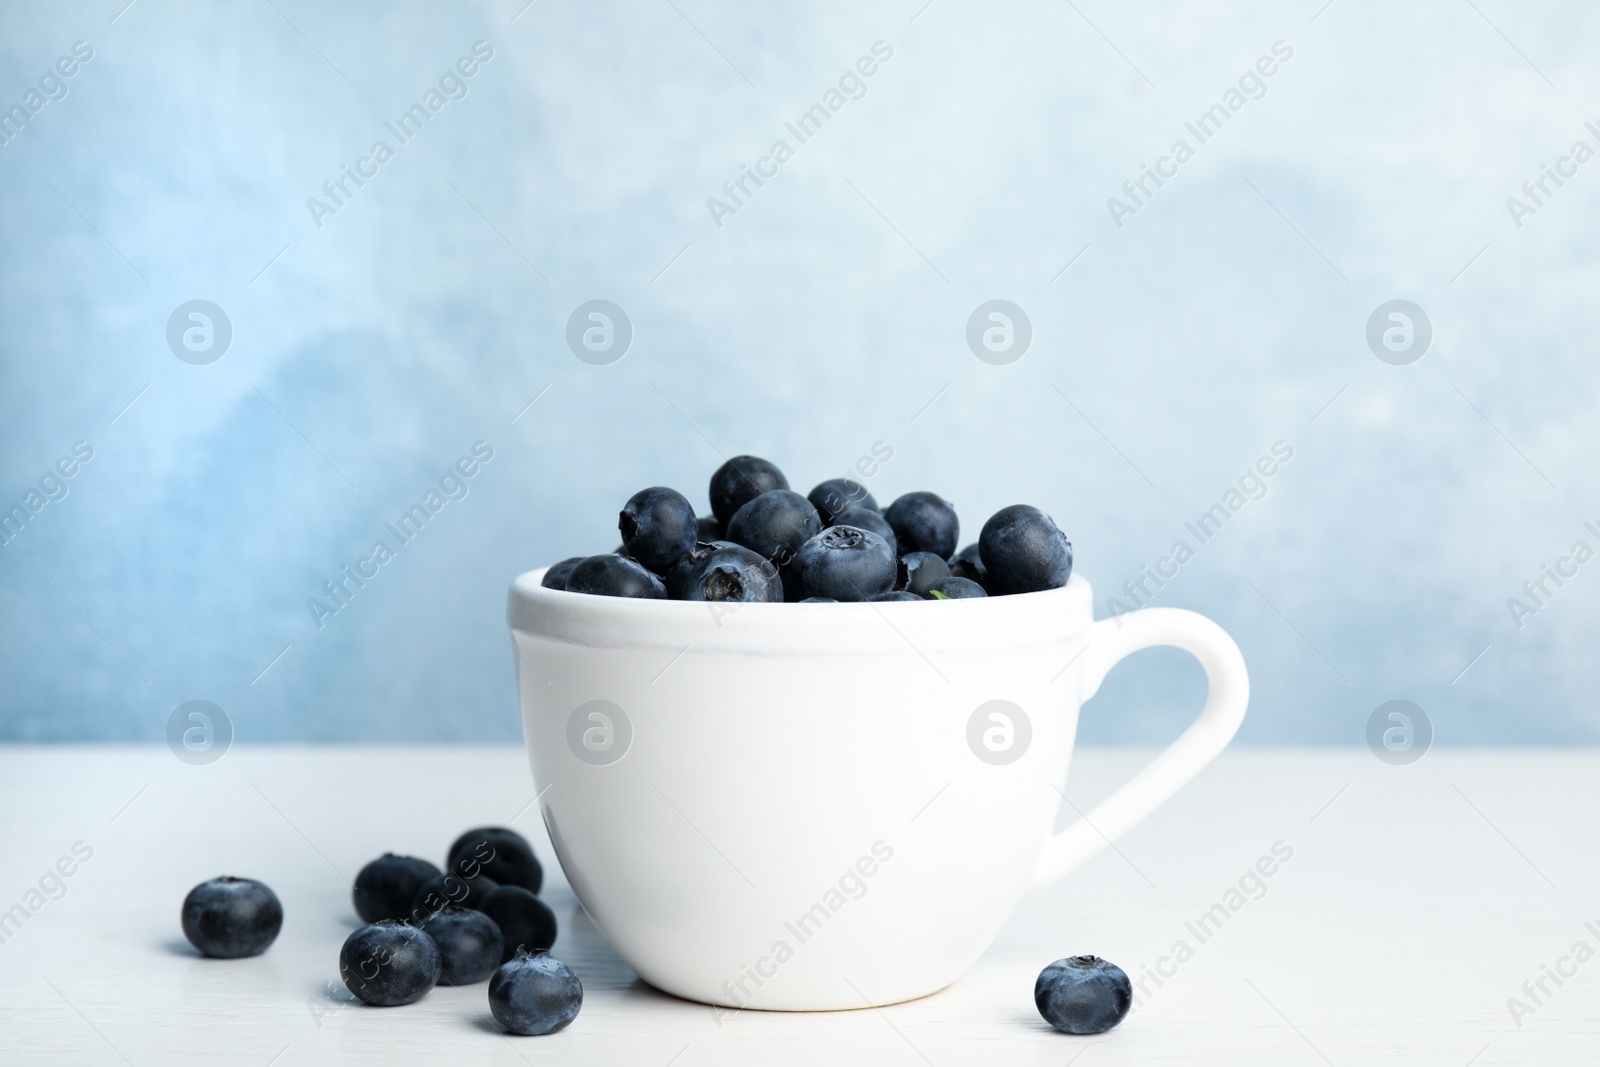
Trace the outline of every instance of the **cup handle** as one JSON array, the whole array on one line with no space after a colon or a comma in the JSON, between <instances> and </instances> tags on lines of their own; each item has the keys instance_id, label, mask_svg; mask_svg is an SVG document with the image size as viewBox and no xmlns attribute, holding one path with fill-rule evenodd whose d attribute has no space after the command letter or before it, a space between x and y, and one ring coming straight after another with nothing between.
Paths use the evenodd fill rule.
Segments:
<instances>
[{"instance_id":1,"label":"cup handle","mask_svg":"<svg viewBox=\"0 0 1600 1067\"><path fill-rule=\"evenodd\" d=\"M1149 647L1170 646L1190 652L1203 666L1208 682L1207 698L1198 719L1151 763L1075 823L1047 840L1034 871L1033 889L1053 883L1128 830L1174 794L1227 746L1245 717L1250 683L1243 657L1235 643L1217 623L1192 611L1169 608L1148 608L1093 623L1081 659L1081 701L1092 699L1112 667L1130 654Z\"/></svg>"}]
</instances>

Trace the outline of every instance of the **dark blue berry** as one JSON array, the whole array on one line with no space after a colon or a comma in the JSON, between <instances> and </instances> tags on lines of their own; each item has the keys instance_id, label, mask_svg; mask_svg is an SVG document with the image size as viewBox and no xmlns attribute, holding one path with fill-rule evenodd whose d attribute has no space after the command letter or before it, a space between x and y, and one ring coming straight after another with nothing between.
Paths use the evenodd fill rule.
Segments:
<instances>
[{"instance_id":1,"label":"dark blue berry","mask_svg":"<svg viewBox=\"0 0 1600 1067\"><path fill-rule=\"evenodd\" d=\"M548 568L541 582L542 588L565 589L572 570L587 557L570 557Z\"/></svg>"},{"instance_id":2,"label":"dark blue berry","mask_svg":"<svg viewBox=\"0 0 1600 1067\"><path fill-rule=\"evenodd\" d=\"M181 910L181 923L184 934L193 946L205 956L228 959L259 955L273 943L283 924L283 911L280 901L270 888L257 880L225 876L200 883L187 894Z\"/></svg>"},{"instance_id":3,"label":"dark blue berry","mask_svg":"<svg viewBox=\"0 0 1600 1067\"><path fill-rule=\"evenodd\" d=\"M557 922L553 911L538 898L520 886L502 885L485 895L479 909L497 924L503 937L502 957L497 963L510 960L520 948L530 953L551 948L557 938Z\"/></svg>"},{"instance_id":4,"label":"dark blue berry","mask_svg":"<svg viewBox=\"0 0 1600 1067\"><path fill-rule=\"evenodd\" d=\"M440 869L428 860L386 853L361 869L353 884L353 901L356 912L364 922L372 923L382 919L403 919L409 917L417 893L426 882L441 875Z\"/></svg>"},{"instance_id":5,"label":"dark blue berry","mask_svg":"<svg viewBox=\"0 0 1600 1067\"><path fill-rule=\"evenodd\" d=\"M785 488L764 493L742 505L727 524L728 539L749 549L781 567L785 566L804 542L822 530L822 523L815 509L805 497Z\"/></svg>"},{"instance_id":6,"label":"dark blue berry","mask_svg":"<svg viewBox=\"0 0 1600 1067\"><path fill-rule=\"evenodd\" d=\"M895 586L924 597L933 583L950 576L950 568L943 558L928 552L912 552L900 557Z\"/></svg>"},{"instance_id":7,"label":"dark blue berry","mask_svg":"<svg viewBox=\"0 0 1600 1067\"><path fill-rule=\"evenodd\" d=\"M429 915L418 927L434 941L440 960L439 985L469 985L489 978L502 962L504 945L501 929L490 916L480 911L451 906Z\"/></svg>"},{"instance_id":8,"label":"dark blue berry","mask_svg":"<svg viewBox=\"0 0 1600 1067\"><path fill-rule=\"evenodd\" d=\"M808 499L817 510L824 523L830 525L834 523L839 512L855 507L876 511L881 510L871 493L860 483L848 478L834 478L820 483L808 495Z\"/></svg>"},{"instance_id":9,"label":"dark blue berry","mask_svg":"<svg viewBox=\"0 0 1600 1067\"><path fill-rule=\"evenodd\" d=\"M340 953L340 970L343 981L352 994L367 1004L377 1006L396 1006L416 1002L437 984L441 971L441 957L434 940L416 927L393 920L383 920L354 931L345 941Z\"/></svg>"},{"instance_id":10,"label":"dark blue berry","mask_svg":"<svg viewBox=\"0 0 1600 1067\"><path fill-rule=\"evenodd\" d=\"M1127 974L1119 967L1095 956L1087 955L1057 960L1042 971L1036 982L1034 997L1039 1012L1050 1025L1063 1032L1082 1035L1103 1033L1116 1026L1129 1013L1132 997L1132 986Z\"/></svg>"},{"instance_id":11,"label":"dark blue berry","mask_svg":"<svg viewBox=\"0 0 1600 1067\"><path fill-rule=\"evenodd\" d=\"M840 602L836 598L824 596L815 596L811 597L806 597L797 602L801 603L836 603Z\"/></svg>"},{"instance_id":12,"label":"dark blue berry","mask_svg":"<svg viewBox=\"0 0 1600 1067\"><path fill-rule=\"evenodd\" d=\"M979 542L982 561L987 572L987 588L996 595L1023 593L1057 588L1066 584L1072 572L1072 546L1048 514L1031 505L1012 505L998 511L984 525Z\"/></svg>"},{"instance_id":13,"label":"dark blue berry","mask_svg":"<svg viewBox=\"0 0 1600 1067\"><path fill-rule=\"evenodd\" d=\"M491 980L488 992L490 1008L496 1020L510 1032L519 1035L544 1035L559 1031L571 1023L581 1009L583 994L581 982L567 965L544 952L532 954L521 953L500 967Z\"/></svg>"},{"instance_id":14,"label":"dark blue berry","mask_svg":"<svg viewBox=\"0 0 1600 1067\"><path fill-rule=\"evenodd\" d=\"M834 525L801 544L792 566L802 596L825 596L841 601L858 601L893 589L896 573L896 557L887 542L874 533L847 525Z\"/></svg>"},{"instance_id":15,"label":"dark blue berry","mask_svg":"<svg viewBox=\"0 0 1600 1067\"><path fill-rule=\"evenodd\" d=\"M969 579L949 575L931 584L927 594L930 599L953 599L984 598L988 595L983 586Z\"/></svg>"},{"instance_id":16,"label":"dark blue berry","mask_svg":"<svg viewBox=\"0 0 1600 1067\"><path fill-rule=\"evenodd\" d=\"M534 893L538 892L542 883L542 868L526 838L515 831L504 827L481 827L467 831L452 844L447 857L447 869L468 879L476 879L481 873L500 885L520 886Z\"/></svg>"},{"instance_id":17,"label":"dark blue berry","mask_svg":"<svg viewBox=\"0 0 1600 1067\"><path fill-rule=\"evenodd\" d=\"M710 542L724 539L722 523L713 516L700 516L697 520L697 541L702 542Z\"/></svg>"},{"instance_id":18,"label":"dark blue berry","mask_svg":"<svg viewBox=\"0 0 1600 1067\"><path fill-rule=\"evenodd\" d=\"M962 549L948 561L951 576L967 578L987 587L987 571L983 564L979 544L975 542Z\"/></svg>"},{"instance_id":19,"label":"dark blue berry","mask_svg":"<svg viewBox=\"0 0 1600 1067\"><path fill-rule=\"evenodd\" d=\"M924 599L913 593L903 590L895 590L871 596L866 599L870 602L920 602Z\"/></svg>"},{"instance_id":20,"label":"dark blue berry","mask_svg":"<svg viewBox=\"0 0 1600 1067\"><path fill-rule=\"evenodd\" d=\"M690 552L697 539L698 522L692 506L684 496L673 489L657 486L638 491L628 500L619 514L618 525L626 555L658 574L663 573Z\"/></svg>"},{"instance_id":21,"label":"dark blue berry","mask_svg":"<svg viewBox=\"0 0 1600 1067\"><path fill-rule=\"evenodd\" d=\"M725 541L698 544L691 554L668 573L665 584L670 598L699 601L780 602L784 597L784 587L776 566L767 559L740 545Z\"/></svg>"},{"instance_id":22,"label":"dark blue berry","mask_svg":"<svg viewBox=\"0 0 1600 1067\"><path fill-rule=\"evenodd\" d=\"M571 571L566 588L572 592L611 596L653 599L665 599L665 588L657 577L639 563L616 554L604 554L588 557L582 561Z\"/></svg>"},{"instance_id":23,"label":"dark blue berry","mask_svg":"<svg viewBox=\"0 0 1600 1067\"><path fill-rule=\"evenodd\" d=\"M420 887L412 902L411 919L419 922L429 914L452 905L468 908L477 909L486 894L497 887L498 883L482 874L472 878L465 878L453 872L449 872L429 880Z\"/></svg>"},{"instance_id":24,"label":"dark blue berry","mask_svg":"<svg viewBox=\"0 0 1600 1067\"><path fill-rule=\"evenodd\" d=\"M773 464L758 457L743 455L727 460L712 476L709 487L709 497L715 518L726 529L733 516L745 503L766 492L789 489L789 483L781 471Z\"/></svg>"},{"instance_id":25,"label":"dark blue berry","mask_svg":"<svg viewBox=\"0 0 1600 1067\"><path fill-rule=\"evenodd\" d=\"M897 538L893 528L880 512L865 508L848 508L834 516L834 525L849 525L875 533L889 544L892 550L898 555L899 549Z\"/></svg>"},{"instance_id":26,"label":"dark blue berry","mask_svg":"<svg viewBox=\"0 0 1600 1067\"><path fill-rule=\"evenodd\" d=\"M897 534L899 552L927 551L947 559L956 550L959 534L959 521L952 505L934 493L918 491L901 495L885 510L884 515Z\"/></svg>"}]
</instances>

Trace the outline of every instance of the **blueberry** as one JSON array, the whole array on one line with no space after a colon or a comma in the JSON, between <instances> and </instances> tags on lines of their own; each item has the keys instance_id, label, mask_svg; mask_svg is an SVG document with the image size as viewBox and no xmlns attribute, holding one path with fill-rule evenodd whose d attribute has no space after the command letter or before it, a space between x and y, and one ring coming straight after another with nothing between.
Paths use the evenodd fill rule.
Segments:
<instances>
[{"instance_id":1,"label":"blueberry","mask_svg":"<svg viewBox=\"0 0 1600 1067\"><path fill-rule=\"evenodd\" d=\"M364 922L371 923L383 919L405 919L409 914L419 889L430 880L441 875L440 869L428 860L386 853L362 868L353 885L353 901L356 912Z\"/></svg>"},{"instance_id":2,"label":"blueberry","mask_svg":"<svg viewBox=\"0 0 1600 1067\"><path fill-rule=\"evenodd\" d=\"M573 592L611 596L656 599L664 599L666 595L664 587L659 579L639 563L616 554L604 554L588 557L582 561L571 571L566 588Z\"/></svg>"},{"instance_id":3,"label":"blueberry","mask_svg":"<svg viewBox=\"0 0 1600 1067\"><path fill-rule=\"evenodd\" d=\"M1056 588L1066 584L1072 572L1072 546L1048 514L1030 505L1012 505L998 511L984 524L979 542L982 561L987 572L989 590L998 595L1030 592Z\"/></svg>"},{"instance_id":4,"label":"blueberry","mask_svg":"<svg viewBox=\"0 0 1600 1067\"><path fill-rule=\"evenodd\" d=\"M434 941L440 960L439 985L468 985L490 978L503 960L503 932L490 916L480 911L450 906L428 916L417 927Z\"/></svg>"},{"instance_id":5,"label":"blueberry","mask_svg":"<svg viewBox=\"0 0 1600 1067\"><path fill-rule=\"evenodd\" d=\"M655 573L663 573L690 551L697 540L698 522L692 506L684 496L673 489L658 486L639 491L628 500L619 514L618 525L627 555Z\"/></svg>"},{"instance_id":6,"label":"blueberry","mask_svg":"<svg viewBox=\"0 0 1600 1067\"><path fill-rule=\"evenodd\" d=\"M435 942L426 934L409 924L393 920L383 920L350 933L340 952L341 977L352 994L371 1006L394 1006L412 1003L424 996L438 982L441 971L441 957Z\"/></svg>"},{"instance_id":7,"label":"blueberry","mask_svg":"<svg viewBox=\"0 0 1600 1067\"><path fill-rule=\"evenodd\" d=\"M428 914L452 905L468 908L477 909L486 894L497 887L498 883L482 874L469 879L452 872L427 880L418 890L412 902L411 918L420 921Z\"/></svg>"},{"instance_id":8,"label":"blueberry","mask_svg":"<svg viewBox=\"0 0 1600 1067\"><path fill-rule=\"evenodd\" d=\"M784 587L777 568L770 561L747 548L727 541L697 544L690 556L679 563L666 577L666 589L672 599L700 601L778 602L784 599Z\"/></svg>"},{"instance_id":9,"label":"blueberry","mask_svg":"<svg viewBox=\"0 0 1600 1067\"><path fill-rule=\"evenodd\" d=\"M283 911L280 901L269 887L253 879L224 876L200 883L187 894L181 910L181 926L186 937L204 956L229 959L259 955L273 943L283 924Z\"/></svg>"},{"instance_id":10,"label":"blueberry","mask_svg":"<svg viewBox=\"0 0 1600 1067\"><path fill-rule=\"evenodd\" d=\"M519 948L530 952L549 949L555 942L557 935L557 922L553 911L538 898L520 886L502 885L484 896L479 909L498 925L503 937L502 963L512 959Z\"/></svg>"},{"instance_id":11,"label":"blueberry","mask_svg":"<svg viewBox=\"0 0 1600 1067\"><path fill-rule=\"evenodd\" d=\"M700 516L697 520L697 540L701 542L709 542L724 539L722 524L715 516Z\"/></svg>"},{"instance_id":12,"label":"blueberry","mask_svg":"<svg viewBox=\"0 0 1600 1067\"><path fill-rule=\"evenodd\" d=\"M815 596L811 597L806 597L797 602L801 603L836 603L840 602L836 598L824 596Z\"/></svg>"},{"instance_id":13,"label":"blueberry","mask_svg":"<svg viewBox=\"0 0 1600 1067\"><path fill-rule=\"evenodd\" d=\"M885 510L884 515L897 534L899 552L929 551L943 558L947 558L956 550L959 532L959 522L954 507L933 492L918 491L901 495Z\"/></svg>"},{"instance_id":14,"label":"blueberry","mask_svg":"<svg viewBox=\"0 0 1600 1067\"><path fill-rule=\"evenodd\" d=\"M983 564L979 544L975 542L962 549L949 560L949 569L952 576L967 578L987 587L987 571Z\"/></svg>"},{"instance_id":15,"label":"blueberry","mask_svg":"<svg viewBox=\"0 0 1600 1067\"><path fill-rule=\"evenodd\" d=\"M869 509L852 507L835 514L833 525L847 525L856 527L876 534L888 543L898 556L899 550L898 542L894 529L881 513Z\"/></svg>"},{"instance_id":16,"label":"blueberry","mask_svg":"<svg viewBox=\"0 0 1600 1067\"><path fill-rule=\"evenodd\" d=\"M984 587L969 579L953 576L949 576L932 583L927 594L930 599L952 599L984 598L988 595Z\"/></svg>"},{"instance_id":17,"label":"blueberry","mask_svg":"<svg viewBox=\"0 0 1600 1067\"><path fill-rule=\"evenodd\" d=\"M825 481L816 486L808 495L808 499L817 510L824 523L830 525L836 521L835 516L840 512L850 508L858 507L875 512L880 510L876 501L868 490L858 482L847 478L838 478Z\"/></svg>"},{"instance_id":18,"label":"blueberry","mask_svg":"<svg viewBox=\"0 0 1600 1067\"><path fill-rule=\"evenodd\" d=\"M775 465L758 457L743 455L727 460L712 476L709 487L709 497L715 518L726 528L734 515L745 503L766 492L789 489L789 483L783 474Z\"/></svg>"},{"instance_id":19,"label":"blueberry","mask_svg":"<svg viewBox=\"0 0 1600 1067\"><path fill-rule=\"evenodd\" d=\"M888 543L874 533L847 525L835 525L811 538L801 545L793 563L793 569L802 596L827 596L839 601L858 601L893 589L896 572L896 559Z\"/></svg>"},{"instance_id":20,"label":"blueberry","mask_svg":"<svg viewBox=\"0 0 1600 1067\"><path fill-rule=\"evenodd\" d=\"M488 992L489 1004L495 1019L511 1033L522 1035L545 1035L564 1029L577 1015L582 1005L583 993L581 982L566 964L542 951L532 954L522 952L499 968L491 980Z\"/></svg>"},{"instance_id":21,"label":"blueberry","mask_svg":"<svg viewBox=\"0 0 1600 1067\"><path fill-rule=\"evenodd\" d=\"M882 593L866 598L869 602L920 602L924 599L913 593L903 590L897 590Z\"/></svg>"},{"instance_id":22,"label":"blueberry","mask_svg":"<svg viewBox=\"0 0 1600 1067\"><path fill-rule=\"evenodd\" d=\"M728 539L749 549L772 561L781 567L786 565L804 542L822 530L822 524L816 510L806 498L785 488L761 494L742 505L727 524Z\"/></svg>"},{"instance_id":23,"label":"blueberry","mask_svg":"<svg viewBox=\"0 0 1600 1067\"><path fill-rule=\"evenodd\" d=\"M1034 997L1039 1013L1056 1029L1071 1034L1095 1034L1108 1031L1122 1021L1131 1007L1132 987L1127 974L1119 967L1093 955L1083 955L1057 960L1042 971L1036 982Z\"/></svg>"},{"instance_id":24,"label":"blueberry","mask_svg":"<svg viewBox=\"0 0 1600 1067\"><path fill-rule=\"evenodd\" d=\"M896 588L903 589L924 597L933 583L950 576L951 571L944 559L930 552L912 552L900 557L897 570Z\"/></svg>"},{"instance_id":25,"label":"blueberry","mask_svg":"<svg viewBox=\"0 0 1600 1067\"><path fill-rule=\"evenodd\" d=\"M587 557L572 557L563 560L549 568L541 582L542 588L565 589L572 570Z\"/></svg>"},{"instance_id":26,"label":"blueberry","mask_svg":"<svg viewBox=\"0 0 1600 1067\"><path fill-rule=\"evenodd\" d=\"M504 827L482 827L467 831L452 844L447 857L447 868L467 879L475 879L481 873L500 885L520 886L534 893L538 892L542 883L542 868L526 838L515 831Z\"/></svg>"}]
</instances>

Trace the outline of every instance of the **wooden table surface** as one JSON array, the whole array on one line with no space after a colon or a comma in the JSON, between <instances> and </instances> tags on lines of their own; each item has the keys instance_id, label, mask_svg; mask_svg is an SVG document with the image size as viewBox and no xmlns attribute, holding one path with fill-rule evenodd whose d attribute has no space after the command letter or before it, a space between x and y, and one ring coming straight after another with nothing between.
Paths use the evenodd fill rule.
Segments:
<instances>
[{"instance_id":1,"label":"wooden table surface","mask_svg":"<svg viewBox=\"0 0 1600 1067\"><path fill-rule=\"evenodd\" d=\"M587 921L552 859L520 748L237 747L213 766L187 766L163 747L0 747L0 955L0 1064L188 1064L569 1063L688 1067L705 1064L1265 1064L1539 1065L1600 1062L1600 780L1600 754L1579 750L1435 750L1411 766L1387 766L1364 749L1233 749L1127 838L1054 887L1029 896L995 945L965 978L933 997L889 1008L820 1014L741 1013L718 1021L708 1008L660 994L637 980ZM349 878L385 849L441 859L457 832L484 823L511 824L532 839L548 870L545 894L563 925L554 953L576 968L587 990L583 1011L568 1031L546 1038L506 1038L488 1020L485 985L436 989L414 1006L378 1010L351 1003L337 979L338 947L358 922L350 906ZM224 872L263 879L286 907L284 932L265 956L243 961L201 960L182 939L177 913L190 886ZM1114 1032L1086 1039L1049 1031L1031 1006L1033 978L1052 959L1092 951L1122 965L1143 989L1132 1015ZM1148 757L1131 749L1087 749L1078 754L1068 799L1085 808Z\"/></svg>"}]
</instances>

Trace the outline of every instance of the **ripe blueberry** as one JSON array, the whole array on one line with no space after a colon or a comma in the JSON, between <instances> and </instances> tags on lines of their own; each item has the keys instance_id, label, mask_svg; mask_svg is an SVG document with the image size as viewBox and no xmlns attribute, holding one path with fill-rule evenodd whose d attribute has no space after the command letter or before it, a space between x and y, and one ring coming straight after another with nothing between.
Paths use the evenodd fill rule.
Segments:
<instances>
[{"instance_id":1,"label":"ripe blueberry","mask_svg":"<svg viewBox=\"0 0 1600 1067\"><path fill-rule=\"evenodd\" d=\"M858 601L893 589L896 572L896 559L888 543L874 533L851 526L835 525L810 538L801 545L791 568L793 575L798 579L801 596L827 596L839 601Z\"/></svg>"},{"instance_id":2,"label":"ripe blueberry","mask_svg":"<svg viewBox=\"0 0 1600 1067\"><path fill-rule=\"evenodd\" d=\"M805 541L822 530L822 523L815 509L805 497L785 488L764 493L742 505L727 524L728 539L749 549L781 567L786 565Z\"/></svg>"},{"instance_id":3,"label":"ripe blueberry","mask_svg":"<svg viewBox=\"0 0 1600 1067\"><path fill-rule=\"evenodd\" d=\"M820 483L808 495L808 499L816 509L825 524L832 525L838 513L849 508L858 507L873 511L880 511L879 506L869 491L860 483L848 478L834 478Z\"/></svg>"},{"instance_id":4,"label":"ripe blueberry","mask_svg":"<svg viewBox=\"0 0 1600 1067\"><path fill-rule=\"evenodd\" d=\"M979 542L982 561L987 572L987 587L998 596L1057 588L1066 584L1072 572L1072 546L1048 514L1031 505L1012 505L999 510L984 525Z\"/></svg>"},{"instance_id":5,"label":"ripe blueberry","mask_svg":"<svg viewBox=\"0 0 1600 1067\"><path fill-rule=\"evenodd\" d=\"M918 491L901 495L885 510L884 515L897 534L899 552L925 551L932 552L945 559L956 551L959 533L959 522L954 507L933 492Z\"/></svg>"},{"instance_id":6,"label":"ripe blueberry","mask_svg":"<svg viewBox=\"0 0 1600 1067\"><path fill-rule=\"evenodd\" d=\"M439 985L466 985L485 980L492 975L502 962L503 950L502 932L491 916L476 910L450 906L428 916L419 925L419 929L434 941L440 960Z\"/></svg>"},{"instance_id":7,"label":"ripe blueberry","mask_svg":"<svg viewBox=\"0 0 1600 1067\"><path fill-rule=\"evenodd\" d=\"M420 922L426 915L452 905L467 908L477 909L486 894L497 887L498 883L482 874L469 879L452 872L427 880L418 890L412 902L411 918Z\"/></svg>"},{"instance_id":8,"label":"ripe blueberry","mask_svg":"<svg viewBox=\"0 0 1600 1067\"><path fill-rule=\"evenodd\" d=\"M542 951L532 955L522 952L499 968L491 980L488 992L489 1004L494 1017L511 1033L522 1035L543 1035L556 1032L568 1026L579 1012L584 997L581 982L566 964Z\"/></svg>"},{"instance_id":9,"label":"ripe blueberry","mask_svg":"<svg viewBox=\"0 0 1600 1067\"><path fill-rule=\"evenodd\" d=\"M619 514L618 524L626 554L653 572L662 574L691 550L697 538L698 521L688 499L671 488L657 486L639 491L628 500Z\"/></svg>"},{"instance_id":10,"label":"ripe blueberry","mask_svg":"<svg viewBox=\"0 0 1600 1067\"><path fill-rule=\"evenodd\" d=\"M383 920L354 931L345 941L340 953L340 974L350 992L367 1004L377 1006L394 1006L413 1003L435 986L441 974L441 956L433 939L414 926L394 920Z\"/></svg>"},{"instance_id":11,"label":"ripe blueberry","mask_svg":"<svg viewBox=\"0 0 1600 1067\"><path fill-rule=\"evenodd\" d=\"M666 575L666 587L671 598L681 600L751 602L778 602L784 600L784 587L777 567L768 560L747 548L727 541L697 544L694 551Z\"/></svg>"},{"instance_id":12,"label":"ripe blueberry","mask_svg":"<svg viewBox=\"0 0 1600 1067\"><path fill-rule=\"evenodd\" d=\"M969 579L959 577L949 576L930 584L928 595L930 599L952 599L984 598L988 595L983 586Z\"/></svg>"},{"instance_id":13,"label":"ripe blueberry","mask_svg":"<svg viewBox=\"0 0 1600 1067\"><path fill-rule=\"evenodd\" d=\"M573 592L611 596L653 599L664 599L666 595L664 587L658 578L639 563L619 555L609 553L588 557L582 561L571 571L566 588Z\"/></svg>"},{"instance_id":14,"label":"ripe blueberry","mask_svg":"<svg viewBox=\"0 0 1600 1067\"><path fill-rule=\"evenodd\" d=\"M542 885L542 868L526 838L515 831L504 827L482 827L466 831L452 845L447 856L447 868L467 879L474 879L481 873L500 885L520 886L536 894Z\"/></svg>"},{"instance_id":15,"label":"ripe blueberry","mask_svg":"<svg viewBox=\"0 0 1600 1067\"><path fill-rule=\"evenodd\" d=\"M205 956L228 959L259 955L273 943L283 924L283 911L280 901L270 888L257 880L225 876L200 883L187 894L181 910L181 927L189 942Z\"/></svg>"},{"instance_id":16,"label":"ripe blueberry","mask_svg":"<svg viewBox=\"0 0 1600 1067\"><path fill-rule=\"evenodd\" d=\"M422 885L441 874L439 867L424 859L387 853L362 867L353 884L353 901L356 912L364 922L370 923L383 919L404 919L410 914L413 902Z\"/></svg>"},{"instance_id":17,"label":"ripe blueberry","mask_svg":"<svg viewBox=\"0 0 1600 1067\"><path fill-rule=\"evenodd\" d=\"M572 570L587 557L570 557L548 568L547 572L541 582L542 588L565 589Z\"/></svg>"},{"instance_id":18,"label":"ripe blueberry","mask_svg":"<svg viewBox=\"0 0 1600 1067\"><path fill-rule=\"evenodd\" d=\"M701 542L709 542L724 539L723 534L722 523L713 516L700 516L697 520L697 540Z\"/></svg>"},{"instance_id":19,"label":"ripe blueberry","mask_svg":"<svg viewBox=\"0 0 1600 1067\"><path fill-rule=\"evenodd\" d=\"M816 596L812 597L806 597L797 602L801 603L836 603L840 602L836 598L824 596Z\"/></svg>"},{"instance_id":20,"label":"ripe blueberry","mask_svg":"<svg viewBox=\"0 0 1600 1067\"><path fill-rule=\"evenodd\" d=\"M709 497L715 518L726 528L735 513L744 504L765 492L789 489L789 483L781 471L773 464L758 457L743 455L727 460L712 476L709 487Z\"/></svg>"},{"instance_id":21,"label":"ripe blueberry","mask_svg":"<svg viewBox=\"0 0 1600 1067\"><path fill-rule=\"evenodd\" d=\"M1092 954L1057 960L1042 971L1036 982L1034 997L1039 1013L1056 1029L1070 1034L1098 1034L1114 1028L1127 1014L1131 1006L1132 986L1127 974L1119 967Z\"/></svg>"},{"instance_id":22,"label":"ripe blueberry","mask_svg":"<svg viewBox=\"0 0 1600 1067\"><path fill-rule=\"evenodd\" d=\"M987 587L987 571L983 564L979 544L975 542L962 549L948 561L951 576L967 578Z\"/></svg>"},{"instance_id":23,"label":"ripe blueberry","mask_svg":"<svg viewBox=\"0 0 1600 1067\"><path fill-rule=\"evenodd\" d=\"M899 550L897 538L894 529L881 513L866 508L852 507L837 513L834 518L833 525L848 525L874 533L887 542L892 550L898 554Z\"/></svg>"},{"instance_id":24,"label":"ripe blueberry","mask_svg":"<svg viewBox=\"0 0 1600 1067\"><path fill-rule=\"evenodd\" d=\"M870 602L920 602L924 599L913 593L903 590L895 590L882 593L866 598Z\"/></svg>"},{"instance_id":25,"label":"ripe blueberry","mask_svg":"<svg viewBox=\"0 0 1600 1067\"><path fill-rule=\"evenodd\" d=\"M519 948L531 952L550 949L555 942L558 930L555 914L544 902L520 886L502 885L484 896L479 908L499 926L503 939L502 957L496 963L503 963L513 958Z\"/></svg>"},{"instance_id":26,"label":"ripe blueberry","mask_svg":"<svg viewBox=\"0 0 1600 1067\"><path fill-rule=\"evenodd\" d=\"M951 571L944 559L930 552L911 552L901 557L898 564L895 588L907 590L920 596L926 596L930 587L933 583L950 576Z\"/></svg>"}]
</instances>

